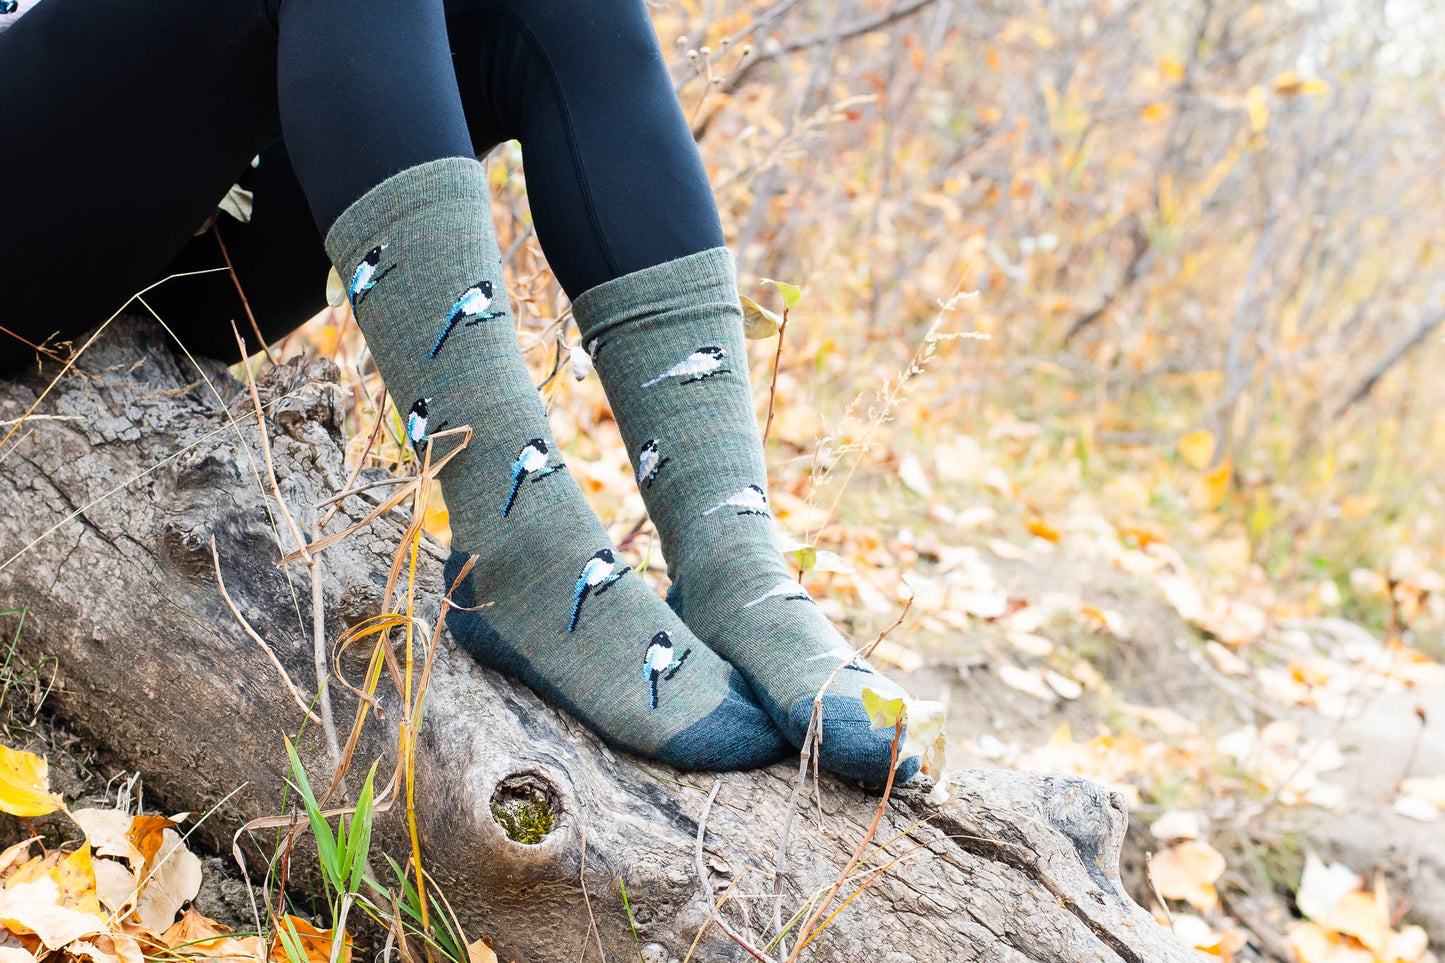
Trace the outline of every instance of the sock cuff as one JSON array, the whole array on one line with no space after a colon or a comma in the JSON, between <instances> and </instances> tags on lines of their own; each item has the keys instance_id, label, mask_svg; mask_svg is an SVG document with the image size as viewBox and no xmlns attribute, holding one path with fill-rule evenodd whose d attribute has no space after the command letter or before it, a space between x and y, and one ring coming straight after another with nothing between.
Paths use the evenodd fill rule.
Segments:
<instances>
[{"instance_id":1,"label":"sock cuff","mask_svg":"<svg viewBox=\"0 0 1445 963\"><path fill-rule=\"evenodd\" d=\"M410 167L386 178L349 205L327 231L324 243L328 255L339 270L352 268L363 248L379 233L384 233L398 223L416 216L441 200L464 207L470 204L490 218L490 191L484 166L473 157L446 157Z\"/></svg>"},{"instance_id":2,"label":"sock cuff","mask_svg":"<svg viewBox=\"0 0 1445 963\"><path fill-rule=\"evenodd\" d=\"M573 314L584 340L604 334L613 327L653 315L714 302L740 311L734 260L728 247L715 247L633 272L589 289L572 301Z\"/></svg>"}]
</instances>

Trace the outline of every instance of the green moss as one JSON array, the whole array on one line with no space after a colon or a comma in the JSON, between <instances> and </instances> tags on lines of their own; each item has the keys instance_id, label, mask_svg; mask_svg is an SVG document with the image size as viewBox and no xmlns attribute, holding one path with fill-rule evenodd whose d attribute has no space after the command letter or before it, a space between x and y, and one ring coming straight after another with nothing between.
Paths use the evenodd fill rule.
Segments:
<instances>
[{"instance_id":1,"label":"green moss","mask_svg":"<svg viewBox=\"0 0 1445 963\"><path fill-rule=\"evenodd\" d=\"M492 811L495 820L509 838L515 842L531 845L538 844L552 832L554 821L553 813L550 807L541 801L513 802L509 806L493 802Z\"/></svg>"}]
</instances>

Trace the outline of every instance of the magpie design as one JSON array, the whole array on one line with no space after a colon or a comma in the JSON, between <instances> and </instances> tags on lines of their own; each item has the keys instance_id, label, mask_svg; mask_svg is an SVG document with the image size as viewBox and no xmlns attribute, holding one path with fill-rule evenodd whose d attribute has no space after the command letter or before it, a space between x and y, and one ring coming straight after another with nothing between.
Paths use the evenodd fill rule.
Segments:
<instances>
[{"instance_id":1,"label":"magpie design","mask_svg":"<svg viewBox=\"0 0 1445 963\"><path fill-rule=\"evenodd\" d=\"M464 320L464 326L470 326L489 320L505 316L505 312L493 312L489 310L493 297L493 286L490 280L482 280L462 293L449 309L441 332L430 353L430 357L435 358L453 329Z\"/></svg>"},{"instance_id":2,"label":"magpie design","mask_svg":"<svg viewBox=\"0 0 1445 963\"><path fill-rule=\"evenodd\" d=\"M756 485L749 485L702 513L704 517L726 507L738 508L736 514L740 516L753 515L771 518L767 497L762 488Z\"/></svg>"},{"instance_id":3,"label":"magpie design","mask_svg":"<svg viewBox=\"0 0 1445 963\"><path fill-rule=\"evenodd\" d=\"M419 398L413 403L407 417L407 435L414 448L420 451L421 446L425 444L432 431L439 431L446 427L448 422L444 421L434 426L429 426L428 406L431 398Z\"/></svg>"},{"instance_id":4,"label":"magpie design","mask_svg":"<svg viewBox=\"0 0 1445 963\"><path fill-rule=\"evenodd\" d=\"M679 384L690 384L728 373L730 369L723 366L727 354L723 348L715 346L703 346L694 351L683 360L659 376L643 383L641 387L648 388L670 378L680 378Z\"/></svg>"},{"instance_id":5,"label":"magpie design","mask_svg":"<svg viewBox=\"0 0 1445 963\"><path fill-rule=\"evenodd\" d=\"M638 454L637 469L637 479L640 486L650 489L651 485L663 467L669 463L671 459L660 452L659 439L650 439L643 445Z\"/></svg>"},{"instance_id":6,"label":"magpie design","mask_svg":"<svg viewBox=\"0 0 1445 963\"><path fill-rule=\"evenodd\" d=\"M583 603L587 598L602 594L613 583L629 570L630 566L618 565L612 550L604 549L594 554L585 564L573 592L573 606L568 627L569 632L574 631L579 619Z\"/></svg>"},{"instance_id":7,"label":"magpie design","mask_svg":"<svg viewBox=\"0 0 1445 963\"><path fill-rule=\"evenodd\" d=\"M511 469L511 487L502 512L502 517L507 517L514 504L521 485L529 478L535 483L565 467L563 463L549 465L549 448L542 438L532 438L520 451Z\"/></svg>"},{"instance_id":8,"label":"magpie design","mask_svg":"<svg viewBox=\"0 0 1445 963\"><path fill-rule=\"evenodd\" d=\"M383 270L379 270L382 253L390 245L388 243L373 247L358 265L354 272L348 287L348 297L354 310L370 291L388 274L395 268L395 264L390 265Z\"/></svg>"},{"instance_id":9,"label":"magpie design","mask_svg":"<svg viewBox=\"0 0 1445 963\"><path fill-rule=\"evenodd\" d=\"M788 579L783 579L767 592L752 601L745 604L742 608L747 609L774 598L783 600L812 601L805 589L798 582Z\"/></svg>"},{"instance_id":10,"label":"magpie design","mask_svg":"<svg viewBox=\"0 0 1445 963\"><path fill-rule=\"evenodd\" d=\"M653 709L658 708L658 678L669 680L679 671L692 649L685 649L680 658L674 658L674 645L667 631L659 631L654 635L645 652L643 663L643 676L649 686L649 706Z\"/></svg>"}]
</instances>

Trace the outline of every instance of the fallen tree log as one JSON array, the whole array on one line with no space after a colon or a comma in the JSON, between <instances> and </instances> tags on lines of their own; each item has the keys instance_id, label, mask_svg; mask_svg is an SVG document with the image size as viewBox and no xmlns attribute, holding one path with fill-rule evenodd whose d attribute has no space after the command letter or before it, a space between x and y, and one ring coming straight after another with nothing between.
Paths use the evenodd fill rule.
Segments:
<instances>
[{"instance_id":1,"label":"fallen tree log","mask_svg":"<svg viewBox=\"0 0 1445 963\"><path fill-rule=\"evenodd\" d=\"M29 607L21 654L57 658L61 675L50 709L120 765L144 772L148 798L201 813L220 803L201 834L222 853L245 820L279 811L285 767L282 735L300 730L304 716L266 652L240 629L216 583L212 538L229 595L308 701L317 688L310 620L311 588L304 566L278 567L279 546L294 549L263 490L256 424L247 392L218 364L191 365L151 324L120 318L48 393L0 452L0 499L8 522L0 533L0 604ZM657 963L682 960L721 892L741 873L734 893L770 894L798 764L722 777L703 832L698 829L715 777L677 772L613 753L577 723L444 642L432 673L416 763L419 831L425 862L472 937L490 935L502 960L549 961L599 955ZM952 800L935 809L918 787L901 787L887 804L876 839L887 847L868 867L909 852L851 904L808 950L826 961L1089 961L1167 963L1195 958L1126 895L1116 870L1127 814L1121 798L1083 780L1045 774L971 770L957 775ZM339 437L344 397L329 362L295 363L273 371L261 386L282 494L305 525L312 504L341 490L346 480ZM819 794L802 792L786 841L783 919L834 880L873 819L878 800L824 774ZM322 553L322 597L329 637L380 609L380 590L406 519L399 510ZM514 842L495 813L517 798L546 809L552 827L537 844ZM46 390L49 378L30 374L0 384L0 421L14 423ZM774 908L770 897L728 900L721 912L738 933L763 934ZM387 722L368 724L352 772L374 757L394 761L395 699ZM692 958L699 961L746 960L750 954L712 925ZM432 550L421 567L421 613L433 620L440 606L440 552ZM400 804L380 818L378 844L402 860L410 850ZM308 724L300 746L318 775L330 771L319 728ZM346 498L328 532L364 517L375 503L367 493ZM329 687L343 734L357 701L335 681Z\"/></svg>"}]
</instances>

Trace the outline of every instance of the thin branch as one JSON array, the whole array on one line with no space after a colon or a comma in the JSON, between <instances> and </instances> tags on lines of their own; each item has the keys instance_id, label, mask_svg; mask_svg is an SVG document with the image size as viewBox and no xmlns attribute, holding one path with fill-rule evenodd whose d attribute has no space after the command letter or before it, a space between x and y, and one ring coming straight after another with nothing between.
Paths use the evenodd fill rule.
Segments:
<instances>
[{"instance_id":1,"label":"thin branch","mask_svg":"<svg viewBox=\"0 0 1445 963\"><path fill-rule=\"evenodd\" d=\"M274 365L279 364L279 360L273 353L262 334L234 267L227 248L219 230L218 223L213 220L211 227L212 232L217 242L231 279L239 297L250 324L251 328L268 360Z\"/></svg>"},{"instance_id":2,"label":"thin branch","mask_svg":"<svg viewBox=\"0 0 1445 963\"><path fill-rule=\"evenodd\" d=\"M695 863L700 887L710 914L710 918L724 933L753 958L764 963L778 963L773 958L754 946L746 939L735 931L722 917L713 896L703 852L706 827L710 810L721 786L721 779L717 777L704 804L698 823L695 848Z\"/></svg>"}]
</instances>

